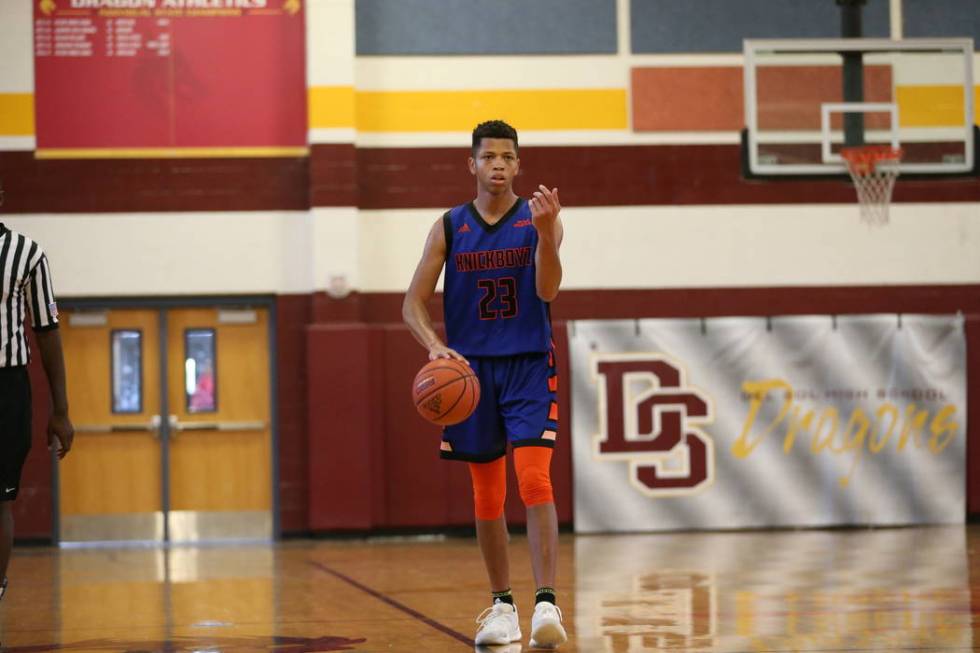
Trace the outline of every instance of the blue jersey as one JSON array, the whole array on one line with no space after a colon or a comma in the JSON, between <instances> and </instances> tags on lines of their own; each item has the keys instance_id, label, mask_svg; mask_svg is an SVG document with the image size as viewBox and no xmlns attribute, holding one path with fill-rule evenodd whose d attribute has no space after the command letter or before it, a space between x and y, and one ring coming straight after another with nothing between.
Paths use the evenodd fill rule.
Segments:
<instances>
[{"instance_id":1,"label":"blue jersey","mask_svg":"<svg viewBox=\"0 0 980 653\"><path fill-rule=\"evenodd\" d=\"M522 198L494 225L487 224L472 203L456 206L443 217L447 248L443 297L448 346L466 356L507 356L517 354L549 351L551 344L551 330L549 306L537 296L535 256L538 239L537 230L532 226L530 206Z\"/></svg>"}]
</instances>

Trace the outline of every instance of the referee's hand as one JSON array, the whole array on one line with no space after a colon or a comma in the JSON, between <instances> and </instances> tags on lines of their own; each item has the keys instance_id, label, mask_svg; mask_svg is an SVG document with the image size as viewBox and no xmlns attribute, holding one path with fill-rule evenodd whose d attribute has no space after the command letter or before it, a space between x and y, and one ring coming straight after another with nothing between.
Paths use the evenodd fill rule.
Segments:
<instances>
[{"instance_id":1,"label":"referee's hand","mask_svg":"<svg viewBox=\"0 0 980 653\"><path fill-rule=\"evenodd\" d=\"M74 429L70 420L67 415L52 414L49 419L47 431L48 449L51 450L55 445L57 440L57 452L59 459L63 459L71 449L74 436Z\"/></svg>"}]
</instances>

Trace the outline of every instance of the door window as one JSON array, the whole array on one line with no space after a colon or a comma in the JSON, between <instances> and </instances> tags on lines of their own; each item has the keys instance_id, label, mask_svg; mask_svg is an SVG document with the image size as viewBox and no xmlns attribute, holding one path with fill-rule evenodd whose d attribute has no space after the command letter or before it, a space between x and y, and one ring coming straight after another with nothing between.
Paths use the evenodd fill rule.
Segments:
<instances>
[{"instance_id":1,"label":"door window","mask_svg":"<svg viewBox=\"0 0 980 653\"><path fill-rule=\"evenodd\" d=\"M110 331L111 347L112 412L118 414L137 414L143 412L142 345L142 332L138 330L122 329Z\"/></svg>"},{"instance_id":2,"label":"door window","mask_svg":"<svg viewBox=\"0 0 980 653\"><path fill-rule=\"evenodd\" d=\"M188 413L205 413L217 411L216 333L214 329L195 329L185 329L185 361L184 368L186 409Z\"/></svg>"}]
</instances>

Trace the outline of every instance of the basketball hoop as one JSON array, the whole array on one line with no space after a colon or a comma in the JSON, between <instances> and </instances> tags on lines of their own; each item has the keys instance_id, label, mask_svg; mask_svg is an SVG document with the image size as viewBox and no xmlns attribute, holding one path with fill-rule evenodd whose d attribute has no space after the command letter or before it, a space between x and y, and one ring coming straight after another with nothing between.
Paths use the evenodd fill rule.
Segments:
<instances>
[{"instance_id":1,"label":"basketball hoop","mask_svg":"<svg viewBox=\"0 0 980 653\"><path fill-rule=\"evenodd\" d=\"M888 224L889 219L889 206L895 181L899 174L899 163L903 154L902 149L883 145L866 145L862 146L842 148L840 153L846 162L850 176L856 188L860 205L862 221L872 226Z\"/></svg>"}]
</instances>

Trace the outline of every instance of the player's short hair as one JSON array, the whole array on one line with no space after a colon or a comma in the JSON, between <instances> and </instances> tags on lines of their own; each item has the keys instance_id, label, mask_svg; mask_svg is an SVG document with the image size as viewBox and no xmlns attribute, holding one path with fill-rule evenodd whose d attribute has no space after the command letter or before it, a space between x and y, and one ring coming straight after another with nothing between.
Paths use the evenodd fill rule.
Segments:
<instances>
[{"instance_id":1,"label":"player's short hair","mask_svg":"<svg viewBox=\"0 0 980 653\"><path fill-rule=\"evenodd\" d=\"M475 158L483 138L508 139L513 140L515 151L518 151L518 137L516 129L507 123L501 120L490 120L479 124L475 127L472 133L472 152Z\"/></svg>"}]
</instances>

